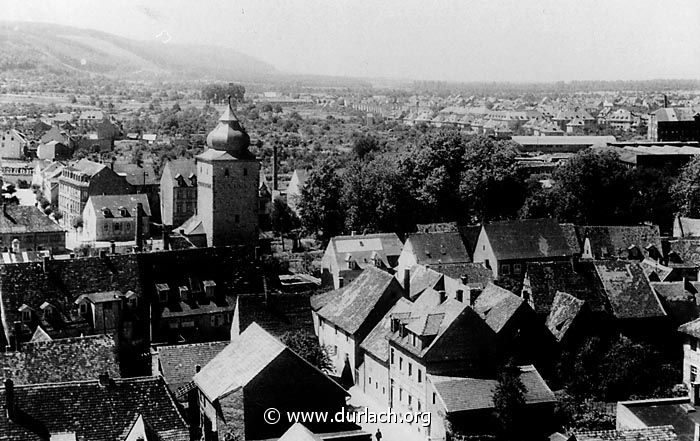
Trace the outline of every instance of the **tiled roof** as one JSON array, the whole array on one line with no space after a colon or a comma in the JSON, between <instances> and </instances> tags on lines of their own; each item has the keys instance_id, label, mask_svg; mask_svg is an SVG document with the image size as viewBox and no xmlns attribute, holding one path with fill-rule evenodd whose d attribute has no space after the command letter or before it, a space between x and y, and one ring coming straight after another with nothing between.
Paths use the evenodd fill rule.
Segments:
<instances>
[{"instance_id":1,"label":"tiled roof","mask_svg":"<svg viewBox=\"0 0 700 441\"><path fill-rule=\"evenodd\" d=\"M105 335L51 340L42 342L28 343L22 345L21 351L0 353L0 372L3 372L6 378L12 378L15 384L29 384L74 381L95 378L101 374L106 373L113 377L119 377L119 368L116 358L116 346L112 337Z\"/></svg>"},{"instance_id":2,"label":"tiled roof","mask_svg":"<svg viewBox=\"0 0 700 441\"><path fill-rule=\"evenodd\" d=\"M436 390L445 406L448 413L494 408L493 396L499 381L494 379L447 377L428 375ZM520 377L526 389L525 396L526 404L552 403L556 402L555 396L535 368L530 365L520 367Z\"/></svg>"},{"instance_id":3,"label":"tiled roof","mask_svg":"<svg viewBox=\"0 0 700 441\"><path fill-rule=\"evenodd\" d=\"M611 312L617 319L639 318L662 317L666 315L661 304L642 269L638 263L622 261L600 261L593 264L611 307Z\"/></svg>"},{"instance_id":4,"label":"tiled roof","mask_svg":"<svg viewBox=\"0 0 700 441\"><path fill-rule=\"evenodd\" d=\"M562 341L576 318L582 310L585 304L584 301L564 292L557 292L552 305L551 310L546 320L546 325L557 341Z\"/></svg>"},{"instance_id":5,"label":"tiled roof","mask_svg":"<svg viewBox=\"0 0 700 441\"><path fill-rule=\"evenodd\" d=\"M567 239L560 225L553 219L532 219L528 220L508 221L496 222L484 225L484 229L496 258L500 260L523 259L558 258L571 256L572 252L569 248Z\"/></svg>"},{"instance_id":6,"label":"tiled roof","mask_svg":"<svg viewBox=\"0 0 700 441\"><path fill-rule=\"evenodd\" d=\"M676 254L681 261L689 264L700 265L700 238L681 238L683 239L671 240L669 242L669 254L672 253ZM676 264L680 262L672 262Z\"/></svg>"},{"instance_id":7,"label":"tiled roof","mask_svg":"<svg viewBox=\"0 0 700 441\"><path fill-rule=\"evenodd\" d=\"M59 225L52 221L36 207L32 206L24 206L9 204L4 206L4 210L0 215L0 234L19 234L38 233L61 232L65 231Z\"/></svg>"},{"instance_id":8,"label":"tiled roof","mask_svg":"<svg viewBox=\"0 0 700 441\"><path fill-rule=\"evenodd\" d=\"M463 263L459 264L452 264L430 265L428 267L446 276L459 281L464 277L466 278L466 285L475 288L482 288L484 287L494 280L493 273L492 271L484 267L483 263Z\"/></svg>"},{"instance_id":9,"label":"tiled roof","mask_svg":"<svg viewBox=\"0 0 700 441\"><path fill-rule=\"evenodd\" d=\"M576 441L676 441L678 437L672 424L662 426L654 426L637 429L611 430L587 431L575 432L573 436Z\"/></svg>"},{"instance_id":10,"label":"tiled roof","mask_svg":"<svg viewBox=\"0 0 700 441\"><path fill-rule=\"evenodd\" d=\"M161 371L166 382L173 392L192 381L195 374L196 366L204 367L231 342L226 341L212 342L180 345L160 346L157 349Z\"/></svg>"},{"instance_id":11,"label":"tiled roof","mask_svg":"<svg viewBox=\"0 0 700 441\"><path fill-rule=\"evenodd\" d=\"M248 328L235 338L218 354L194 376L195 385L213 402L223 396L244 386L254 378L286 349L285 345L265 331L258 325L253 323Z\"/></svg>"},{"instance_id":12,"label":"tiled roof","mask_svg":"<svg viewBox=\"0 0 700 441\"><path fill-rule=\"evenodd\" d=\"M381 361L387 361L389 350L388 338L391 333L390 315L394 314L410 312L412 306L411 302L404 298L400 298L392 308L385 316L375 327L362 342L361 348L368 352Z\"/></svg>"},{"instance_id":13,"label":"tiled roof","mask_svg":"<svg viewBox=\"0 0 700 441\"><path fill-rule=\"evenodd\" d=\"M422 292L429 288L433 288L441 281L444 276L440 273L423 265L414 265L410 270L410 275L409 298L414 301ZM403 274L397 274L397 276L402 283L403 281Z\"/></svg>"},{"instance_id":14,"label":"tiled roof","mask_svg":"<svg viewBox=\"0 0 700 441\"><path fill-rule=\"evenodd\" d=\"M618 408L623 407L643 424L648 427L668 425L673 425L676 433L680 441L693 441L697 425L700 424L700 415L697 411L697 407L693 406L688 398L661 399L654 399L634 401L618 402Z\"/></svg>"},{"instance_id":15,"label":"tiled roof","mask_svg":"<svg viewBox=\"0 0 700 441\"><path fill-rule=\"evenodd\" d=\"M139 194L111 195L98 195L90 196L87 203L92 205L96 218L111 218L136 217L135 208L137 203L141 203L146 216L151 216L151 208L146 194ZM124 208L125 212L123 214L120 208Z\"/></svg>"},{"instance_id":16,"label":"tiled roof","mask_svg":"<svg viewBox=\"0 0 700 441\"><path fill-rule=\"evenodd\" d=\"M278 441L321 441L324 439L317 435L316 435L309 430L300 423L295 423L280 437Z\"/></svg>"},{"instance_id":17,"label":"tiled roof","mask_svg":"<svg viewBox=\"0 0 700 441\"><path fill-rule=\"evenodd\" d=\"M106 386L101 386L97 380L14 386L16 419L9 421L5 412L0 412L0 441L48 440L51 434L64 433L74 433L77 440L99 440L118 439L132 424L139 413L151 429L156 432L161 441L185 441L190 439L187 426L179 411L162 378L141 377L110 380ZM0 390L0 402L5 402L6 391L3 386Z\"/></svg>"},{"instance_id":18,"label":"tiled roof","mask_svg":"<svg viewBox=\"0 0 700 441\"><path fill-rule=\"evenodd\" d=\"M378 233L372 234L345 236L335 236L330 240L323 258L327 265L332 258L335 268L344 268L347 264L348 260L351 259L363 268L374 264L374 258L379 256L386 267L390 268L395 266L401 253L403 246L398 236L394 233Z\"/></svg>"},{"instance_id":19,"label":"tiled roof","mask_svg":"<svg viewBox=\"0 0 700 441\"><path fill-rule=\"evenodd\" d=\"M87 159L82 159L77 162L69 166L66 168L78 171L89 176L93 176L107 167L103 164L91 161Z\"/></svg>"},{"instance_id":20,"label":"tiled roof","mask_svg":"<svg viewBox=\"0 0 700 441\"><path fill-rule=\"evenodd\" d=\"M697 338L700 338L700 318L684 324L679 327L678 331Z\"/></svg>"},{"instance_id":21,"label":"tiled roof","mask_svg":"<svg viewBox=\"0 0 700 441\"><path fill-rule=\"evenodd\" d=\"M417 229L418 233L435 233L454 232L458 232L458 227L456 222L445 222L443 223L417 224Z\"/></svg>"},{"instance_id":22,"label":"tiled roof","mask_svg":"<svg viewBox=\"0 0 700 441\"><path fill-rule=\"evenodd\" d=\"M512 317L514 316L524 302L522 298L503 288L491 283L483 291L477 298L473 306L474 310L478 312L484 319L489 326L497 333L501 331Z\"/></svg>"},{"instance_id":23,"label":"tiled roof","mask_svg":"<svg viewBox=\"0 0 700 441\"><path fill-rule=\"evenodd\" d=\"M649 258L645 258L640 264L643 270L647 277L651 280L657 280L652 278L653 274L659 281L663 282L673 273L674 269L670 267L663 265L657 261Z\"/></svg>"},{"instance_id":24,"label":"tiled roof","mask_svg":"<svg viewBox=\"0 0 700 441\"><path fill-rule=\"evenodd\" d=\"M140 166L136 164L124 163L120 163L114 163L113 170L119 175L124 177L129 184L134 186L155 185L159 184L158 176L152 166Z\"/></svg>"},{"instance_id":25,"label":"tiled roof","mask_svg":"<svg viewBox=\"0 0 700 441\"><path fill-rule=\"evenodd\" d=\"M401 292L401 287L394 277L389 273L373 267L368 267L342 291L336 291L336 296L317 312L320 316L352 335L364 324L367 318L388 290L392 289L396 292Z\"/></svg>"},{"instance_id":26,"label":"tiled roof","mask_svg":"<svg viewBox=\"0 0 700 441\"><path fill-rule=\"evenodd\" d=\"M425 265L456 263L469 263L471 260L459 232L447 232L445 233L415 233L408 236L406 242L411 244L417 263Z\"/></svg>"},{"instance_id":27,"label":"tiled roof","mask_svg":"<svg viewBox=\"0 0 700 441\"><path fill-rule=\"evenodd\" d=\"M592 309L597 310L606 309L595 288L594 280L576 272L570 261L561 261L547 263L531 262L527 263L526 275L529 282L530 294L535 311L539 314L549 314L555 296L558 291L566 292L577 298L588 301Z\"/></svg>"},{"instance_id":28,"label":"tiled roof","mask_svg":"<svg viewBox=\"0 0 700 441\"><path fill-rule=\"evenodd\" d=\"M183 178L185 183L189 186L195 185L196 179L196 174L197 174L195 162L193 159L178 159L167 162L164 167L170 169L170 173L173 178L174 182L178 182L175 178L179 175Z\"/></svg>"},{"instance_id":29,"label":"tiled roof","mask_svg":"<svg viewBox=\"0 0 700 441\"><path fill-rule=\"evenodd\" d=\"M591 247L594 258L615 257L624 259L628 259L628 247L633 246L638 247L639 251L643 251L649 244L655 246L658 251L661 252L661 243L659 229L657 225L641 225L637 226L575 226L581 245L582 250L584 242L588 237Z\"/></svg>"}]
</instances>

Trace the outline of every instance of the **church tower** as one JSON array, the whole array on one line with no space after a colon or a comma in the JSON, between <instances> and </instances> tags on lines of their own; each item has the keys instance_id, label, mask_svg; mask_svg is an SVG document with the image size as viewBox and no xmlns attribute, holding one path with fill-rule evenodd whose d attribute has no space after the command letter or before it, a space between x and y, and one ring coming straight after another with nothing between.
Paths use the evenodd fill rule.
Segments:
<instances>
[{"instance_id":1,"label":"church tower","mask_svg":"<svg viewBox=\"0 0 700 441\"><path fill-rule=\"evenodd\" d=\"M207 246L247 245L256 243L258 239L258 189L260 166L259 162L249 150L250 138L235 115L231 105L231 99L229 95L228 106L219 119L218 125L207 136L207 149L196 157L197 177L197 216L206 235Z\"/></svg>"}]
</instances>

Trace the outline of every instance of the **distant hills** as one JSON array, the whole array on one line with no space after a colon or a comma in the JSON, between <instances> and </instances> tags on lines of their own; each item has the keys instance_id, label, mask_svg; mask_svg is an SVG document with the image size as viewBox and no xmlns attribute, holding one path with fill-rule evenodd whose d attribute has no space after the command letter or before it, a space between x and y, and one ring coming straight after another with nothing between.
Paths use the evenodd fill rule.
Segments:
<instances>
[{"instance_id":1,"label":"distant hills","mask_svg":"<svg viewBox=\"0 0 700 441\"><path fill-rule=\"evenodd\" d=\"M19 22L0 22L0 74L9 70L18 70L64 74L99 74L123 78L142 79L164 78L177 79L191 79L248 80L280 75L278 71L271 65L253 57L243 54L232 49L206 46L182 45L157 41L138 41L99 31L52 24Z\"/></svg>"}]
</instances>

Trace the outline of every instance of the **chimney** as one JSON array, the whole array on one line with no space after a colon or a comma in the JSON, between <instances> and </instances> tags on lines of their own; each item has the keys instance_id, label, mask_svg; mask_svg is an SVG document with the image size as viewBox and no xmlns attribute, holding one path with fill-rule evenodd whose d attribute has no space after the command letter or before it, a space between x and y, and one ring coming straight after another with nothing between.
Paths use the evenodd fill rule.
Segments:
<instances>
[{"instance_id":1,"label":"chimney","mask_svg":"<svg viewBox=\"0 0 700 441\"><path fill-rule=\"evenodd\" d=\"M273 191L278 189L278 159L277 146L275 143L273 146L273 162L272 166L273 180Z\"/></svg>"},{"instance_id":2,"label":"chimney","mask_svg":"<svg viewBox=\"0 0 700 441\"><path fill-rule=\"evenodd\" d=\"M456 300L463 302L464 298L464 291L461 289L460 289L456 291Z\"/></svg>"},{"instance_id":3,"label":"chimney","mask_svg":"<svg viewBox=\"0 0 700 441\"><path fill-rule=\"evenodd\" d=\"M143 215L142 217L143 210L143 206L140 202L136 204L135 209L134 217L135 221L135 229L134 227L135 235L135 246L138 251L142 250L143 244Z\"/></svg>"},{"instance_id":4,"label":"chimney","mask_svg":"<svg viewBox=\"0 0 700 441\"><path fill-rule=\"evenodd\" d=\"M468 276L466 275L462 275L460 278L461 284L466 286L468 282Z\"/></svg>"},{"instance_id":5,"label":"chimney","mask_svg":"<svg viewBox=\"0 0 700 441\"><path fill-rule=\"evenodd\" d=\"M111 241L110 242L110 250L111 254L116 254L116 245L114 240L113 240Z\"/></svg>"},{"instance_id":6,"label":"chimney","mask_svg":"<svg viewBox=\"0 0 700 441\"><path fill-rule=\"evenodd\" d=\"M170 248L169 243L169 234L168 227L167 225L163 225L162 230L162 234L163 250L167 251Z\"/></svg>"},{"instance_id":7,"label":"chimney","mask_svg":"<svg viewBox=\"0 0 700 441\"><path fill-rule=\"evenodd\" d=\"M51 259L51 257L49 256L43 256L42 259L42 269L45 274L48 273L49 267L49 262Z\"/></svg>"},{"instance_id":8,"label":"chimney","mask_svg":"<svg viewBox=\"0 0 700 441\"><path fill-rule=\"evenodd\" d=\"M406 299L410 299L410 270L411 269L407 268L403 270L403 286Z\"/></svg>"},{"instance_id":9,"label":"chimney","mask_svg":"<svg viewBox=\"0 0 700 441\"><path fill-rule=\"evenodd\" d=\"M338 280L338 288L340 288L344 287L344 279L343 277L339 277Z\"/></svg>"},{"instance_id":10,"label":"chimney","mask_svg":"<svg viewBox=\"0 0 700 441\"><path fill-rule=\"evenodd\" d=\"M4 380L5 396L5 406L7 418L9 420L14 420L15 416L15 405L14 384L12 380L8 378Z\"/></svg>"},{"instance_id":11,"label":"chimney","mask_svg":"<svg viewBox=\"0 0 700 441\"><path fill-rule=\"evenodd\" d=\"M13 323L14 341L14 347L15 351L20 352L21 350L22 323L20 321L16 321Z\"/></svg>"}]
</instances>

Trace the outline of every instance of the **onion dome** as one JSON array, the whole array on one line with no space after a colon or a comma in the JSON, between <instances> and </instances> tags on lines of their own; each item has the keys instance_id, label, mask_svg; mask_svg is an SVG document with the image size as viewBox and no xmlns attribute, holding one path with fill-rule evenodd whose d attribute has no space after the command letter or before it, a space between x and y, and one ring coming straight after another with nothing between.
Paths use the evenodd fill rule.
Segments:
<instances>
[{"instance_id":1,"label":"onion dome","mask_svg":"<svg viewBox=\"0 0 700 441\"><path fill-rule=\"evenodd\" d=\"M224 151L237 158L245 158L251 155L248 149L250 145L250 137L240 123L234 113L231 103L231 97L229 94L228 101L228 106L219 119L219 123L208 135L206 140L208 147L215 150Z\"/></svg>"}]
</instances>

